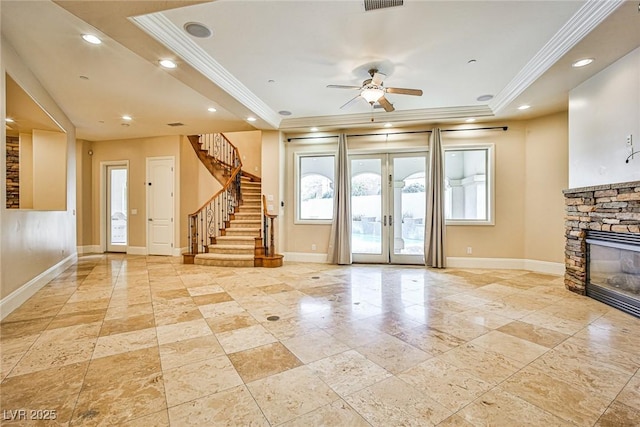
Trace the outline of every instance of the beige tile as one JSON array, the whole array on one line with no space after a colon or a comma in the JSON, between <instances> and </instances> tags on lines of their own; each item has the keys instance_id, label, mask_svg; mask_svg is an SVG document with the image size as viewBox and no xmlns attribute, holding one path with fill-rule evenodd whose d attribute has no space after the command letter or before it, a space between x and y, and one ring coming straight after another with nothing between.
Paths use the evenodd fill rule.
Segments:
<instances>
[{"instance_id":1,"label":"beige tile","mask_svg":"<svg viewBox=\"0 0 640 427\"><path fill-rule=\"evenodd\" d=\"M100 331L100 336L103 336L135 331L155 327L155 320L153 314L149 313L149 314L105 320Z\"/></svg>"},{"instance_id":2,"label":"beige tile","mask_svg":"<svg viewBox=\"0 0 640 427\"><path fill-rule=\"evenodd\" d=\"M5 411L14 411L21 409L30 410L46 410L55 411L57 423L64 424L69 422L79 392L82 386L84 377L88 366L88 362L82 362L48 369L33 373L9 378L2 382L2 391L0 401L0 407ZM4 412L3 426L8 417Z\"/></svg>"},{"instance_id":3,"label":"beige tile","mask_svg":"<svg viewBox=\"0 0 640 427\"><path fill-rule=\"evenodd\" d=\"M383 334L368 344L355 349L367 358L388 371L395 374L417 365L419 363L432 357L433 356L410 345L395 337L385 334Z\"/></svg>"},{"instance_id":4,"label":"beige tile","mask_svg":"<svg viewBox=\"0 0 640 427\"><path fill-rule=\"evenodd\" d=\"M241 426L270 426L256 403L244 385L233 388L200 398L169 408L169 415L172 426L221 426L225 425L230 426L234 425Z\"/></svg>"},{"instance_id":5,"label":"beige tile","mask_svg":"<svg viewBox=\"0 0 640 427\"><path fill-rule=\"evenodd\" d=\"M532 324L518 321L515 321L498 328L499 331L534 343L545 347L552 348L569 337L570 336L556 331Z\"/></svg>"},{"instance_id":6,"label":"beige tile","mask_svg":"<svg viewBox=\"0 0 640 427\"><path fill-rule=\"evenodd\" d=\"M640 410L615 401L600 418L595 425L597 427L637 427L640 421Z\"/></svg>"},{"instance_id":7,"label":"beige tile","mask_svg":"<svg viewBox=\"0 0 640 427\"><path fill-rule=\"evenodd\" d=\"M198 306L198 309L201 313L203 317L208 318L214 318L219 316L223 316L236 315L244 313L245 309L239 304L235 301L228 301L215 304L210 304L202 305Z\"/></svg>"},{"instance_id":8,"label":"beige tile","mask_svg":"<svg viewBox=\"0 0 640 427\"><path fill-rule=\"evenodd\" d=\"M487 348L475 345L472 343L467 343L438 356L438 358L451 364L463 369L468 373L488 383L497 384L511 375L521 368L524 364L513 361L502 354Z\"/></svg>"},{"instance_id":9,"label":"beige tile","mask_svg":"<svg viewBox=\"0 0 640 427\"><path fill-rule=\"evenodd\" d=\"M153 307L151 303L139 303L141 304L125 305L110 305L107 310L105 318L105 322L116 319L124 319L136 317L150 314L153 315Z\"/></svg>"},{"instance_id":10,"label":"beige tile","mask_svg":"<svg viewBox=\"0 0 640 427\"><path fill-rule=\"evenodd\" d=\"M1 372L0 377L0 382L4 379L37 339L39 337L38 333L33 335L27 335L17 338L11 338L3 340L0 345L0 358L1 362L0 369Z\"/></svg>"},{"instance_id":11,"label":"beige tile","mask_svg":"<svg viewBox=\"0 0 640 427\"><path fill-rule=\"evenodd\" d=\"M631 407L635 408L636 410L640 410L640 371L628 382L620 394L616 398L617 401Z\"/></svg>"},{"instance_id":12,"label":"beige tile","mask_svg":"<svg viewBox=\"0 0 640 427\"><path fill-rule=\"evenodd\" d=\"M636 330L630 333L613 330L603 329L590 325L575 334L576 338L584 340L591 343L597 343L601 342L605 343L609 346L628 353L634 354L638 354L638 348L640 348L640 335L638 335Z\"/></svg>"},{"instance_id":13,"label":"beige tile","mask_svg":"<svg viewBox=\"0 0 640 427\"><path fill-rule=\"evenodd\" d=\"M350 395L344 399L372 425L392 425L396 426L407 425L436 425L451 415L451 411L432 400L427 396L396 377L391 377Z\"/></svg>"},{"instance_id":14,"label":"beige tile","mask_svg":"<svg viewBox=\"0 0 640 427\"><path fill-rule=\"evenodd\" d=\"M207 286L188 287L187 290L192 297L197 296L220 293L224 292L224 288L218 285L205 285Z\"/></svg>"},{"instance_id":15,"label":"beige tile","mask_svg":"<svg viewBox=\"0 0 640 427\"><path fill-rule=\"evenodd\" d=\"M288 319L282 319L275 321L268 321L261 323L267 330L279 340L283 340L318 331L318 327L312 323L293 318Z\"/></svg>"},{"instance_id":16,"label":"beige tile","mask_svg":"<svg viewBox=\"0 0 640 427\"><path fill-rule=\"evenodd\" d=\"M556 331L568 335L572 335L584 328L585 324L577 321L565 319L542 312L535 312L520 319L521 321Z\"/></svg>"},{"instance_id":17,"label":"beige tile","mask_svg":"<svg viewBox=\"0 0 640 427\"><path fill-rule=\"evenodd\" d=\"M93 355L94 359L137 350L145 348L157 346L156 329L154 328L143 329L143 330L128 332L100 337L98 338Z\"/></svg>"},{"instance_id":18,"label":"beige tile","mask_svg":"<svg viewBox=\"0 0 640 427\"><path fill-rule=\"evenodd\" d=\"M230 353L229 358L245 383L248 383L261 378L279 373L302 365L302 362L285 347L281 343L277 342L231 354Z\"/></svg>"},{"instance_id":19,"label":"beige tile","mask_svg":"<svg viewBox=\"0 0 640 427\"><path fill-rule=\"evenodd\" d=\"M326 383L337 393L343 397L357 391L391 376L389 372L367 359L355 350L351 350L325 358L307 365L310 369Z\"/></svg>"},{"instance_id":20,"label":"beige tile","mask_svg":"<svg viewBox=\"0 0 640 427\"><path fill-rule=\"evenodd\" d=\"M230 331L216 334L216 337L227 354L245 350L278 341L275 337L268 332L262 325L255 325L245 328L237 329Z\"/></svg>"},{"instance_id":21,"label":"beige tile","mask_svg":"<svg viewBox=\"0 0 640 427\"><path fill-rule=\"evenodd\" d=\"M213 317L204 317L213 332L216 334L231 331L237 329L245 328L251 326L259 324L248 312L244 311L237 314L224 315Z\"/></svg>"},{"instance_id":22,"label":"beige tile","mask_svg":"<svg viewBox=\"0 0 640 427\"><path fill-rule=\"evenodd\" d=\"M443 421L436 426L440 427L471 427L474 426L463 419L463 418L458 415L454 414Z\"/></svg>"},{"instance_id":23,"label":"beige tile","mask_svg":"<svg viewBox=\"0 0 640 427\"><path fill-rule=\"evenodd\" d=\"M554 348L554 350L563 353L569 358L578 357L584 360L596 360L601 363L604 363L623 371L633 374L640 368L640 353L636 352L632 353L622 351L608 345L606 341L595 341L582 338L578 338L574 336L563 342Z\"/></svg>"},{"instance_id":24,"label":"beige tile","mask_svg":"<svg viewBox=\"0 0 640 427\"><path fill-rule=\"evenodd\" d=\"M590 426L595 423L612 400L584 392L563 381L549 376L535 368L527 367L512 376L501 385L502 389L560 418L574 423L581 426Z\"/></svg>"},{"instance_id":25,"label":"beige tile","mask_svg":"<svg viewBox=\"0 0 640 427\"><path fill-rule=\"evenodd\" d=\"M102 322L106 313L106 309L98 309L89 311L77 312L59 315L55 317L47 327L48 330L89 323Z\"/></svg>"},{"instance_id":26,"label":"beige tile","mask_svg":"<svg viewBox=\"0 0 640 427\"><path fill-rule=\"evenodd\" d=\"M486 348L502 354L511 359L524 365L534 360L549 350L548 348L517 337L494 330L486 334L471 341L472 344Z\"/></svg>"},{"instance_id":27,"label":"beige tile","mask_svg":"<svg viewBox=\"0 0 640 427\"><path fill-rule=\"evenodd\" d=\"M29 335L38 334L45 330L54 317L48 317L44 318L11 322L6 319L0 323L0 341L15 338L20 338Z\"/></svg>"},{"instance_id":28,"label":"beige tile","mask_svg":"<svg viewBox=\"0 0 640 427\"><path fill-rule=\"evenodd\" d=\"M304 363L308 363L348 350L349 347L324 331L320 330L315 332L285 340L281 342Z\"/></svg>"},{"instance_id":29,"label":"beige tile","mask_svg":"<svg viewBox=\"0 0 640 427\"><path fill-rule=\"evenodd\" d=\"M361 323L356 324L344 324L334 328L327 329L326 331L332 336L343 343L353 348L368 344L381 337L387 335L375 328L364 325Z\"/></svg>"},{"instance_id":30,"label":"beige tile","mask_svg":"<svg viewBox=\"0 0 640 427\"><path fill-rule=\"evenodd\" d=\"M208 359L164 371L164 385L166 392L167 403L170 407L237 386L242 384L242 380L234 368L229 359L225 356L220 356L212 359Z\"/></svg>"},{"instance_id":31,"label":"beige tile","mask_svg":"<svg viewBox=\"0 0 640 427\"><path fill-rule=\"evenodd\" d=\"M462 339L433 328L424 325L396 335L396 337L430 354L435 355L442 353L465 343L466 341Z\"/></svg>"},{"instance_id":32,"label":"beige tile","mask_svg":"<svg viewBox=\"0 0 640 427\"><path fill-rule=\"evenodd\" d=\"M534 427L547 427L551 426L558 427L564 426L569 427L574 424L563 420L503 390L498 387L482 395L471 404L462 409L457 415L464 419L468 423L478 426L520 426L524 425Z\"/></svg>"},{"instance_id":33,"label":"beige tile","mask_svg":"<svg viewBox=\"0 0 640 427\"><path fill-rule=\"evenodd\" d=\"M273 425L281 424L338 400L339 396L332 391L321 379L314 375L309 367L301 366L296 368L249 383L247 387L269 422Z\"/></svg>"},{"instance_id":34,"label":"beige tile","mask_svg":"<svg viewBox=\"0 0 640 427\"><path fill-rule=\"evenodd\" d=\"M467 370L456 366L438 358L434 358L424 362L397 375L401 380L422 392L452 412L457 411L491 388L492 385L474 376Z\"/></svg>"},{"instance_id":35,"label":"beige tile","mask_svg":"<svg viewBox=\"0 0 640 427\"><path fill-rule=\"evenodd\" d=\"M212 332L204 318L199 318L199 319L156 327L159 344L164 344L207 335L212 335Z\"/></svg>"},{"instance_id":36,"label":"beige tile","mask_svg":"<svg viewBox=\"0 0 640 427\"><path fill-rule=\"evenodd\" d=\"M338 426L361 427L370 427L370 424L343 400L337 400L332 403L319 408L306 414L280 425L282 427L297 427L320 426Z\"/></svg>"},{"instance_id":37,"label":"beige tile","mask_svg":"<svg viewBox=\"0 0 640 427\"><path fill-rule=\"evenodd\" d=\"M198 305L216 304L219 303L233 301L233 298L229 294L225 292L219 293L193 296L192 297L193 301Z\"/></svg>"},{"instance_id":38,"label":"beige tile","mask_svg":"<svg viewBox=\"0 0 640 427\"><path fill-rule=\"evenodd\" d=\"M167 370L173 368L223 355L224 351L213 334L203 336L160 345L159 350L163 370Z\"/></svg>"},{"instance_id":39,"label":"beige tile","mask_svg":"<svg viewBox=\"0 0 640 427\"><path fill-rule=\"evenodd\" d=\"M158 427L170 427L168 411L164 408L163 410L138 418L131 420L122 425L129 427L147 427L151 426Z\"/></svg>"}]
</instances>

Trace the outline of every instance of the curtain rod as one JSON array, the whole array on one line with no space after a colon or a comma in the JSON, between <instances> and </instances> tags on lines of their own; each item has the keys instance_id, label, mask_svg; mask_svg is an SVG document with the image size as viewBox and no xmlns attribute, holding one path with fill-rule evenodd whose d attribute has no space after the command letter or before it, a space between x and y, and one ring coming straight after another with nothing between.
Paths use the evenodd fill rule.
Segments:
<instances>
[{"instance_id":1,"label":"curtain rod","mask_svg":"<svg viewBox=\"0 0 640 427\"><path fill-rule=\"evenodd\" d=\"M399 135L404 134L408 134L431 133L433 130L423 130L421 131L406 131L394 132L380 133L358 134L347 134L346 137L380 136ZM440 132L472 131L485 130L493 130L500 129L504 131L508 131L508 126L497 126L493 127L472 128L454 129L444 129ZM298 137L287 138L287 142L291 142L293 140L322 139L331 138L337 138L339 135L326 135L322 136Z\"/></svg>"}]
</instances>

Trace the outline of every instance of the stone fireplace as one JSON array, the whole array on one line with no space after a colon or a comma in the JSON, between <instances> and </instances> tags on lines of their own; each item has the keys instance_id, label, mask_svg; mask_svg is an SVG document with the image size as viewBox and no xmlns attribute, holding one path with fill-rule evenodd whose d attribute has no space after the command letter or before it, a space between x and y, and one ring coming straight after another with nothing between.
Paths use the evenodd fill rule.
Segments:
<instances>
[{"instance_id":1,"label":"stone fireplace","mask_svg":"<svg viewBox=\"0 0 640 427\"><path fill-rule=\"evenodd\" d=\"M566 211L565 235L566 239L565 254L565 286L571 291L592 297L636 315L640 317L640 181L571 189L564 191Z\"/></svg>"}]
</instances>

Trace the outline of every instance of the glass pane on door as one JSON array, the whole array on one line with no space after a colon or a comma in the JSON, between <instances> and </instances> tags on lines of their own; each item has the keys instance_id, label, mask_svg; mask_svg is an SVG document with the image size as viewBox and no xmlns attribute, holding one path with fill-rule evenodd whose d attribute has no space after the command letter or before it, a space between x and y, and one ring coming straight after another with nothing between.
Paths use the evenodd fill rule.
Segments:
<instances>
[{"instance_id":1,"label":"glass pane on door","mask_svg":"<svg viewBox=\"0 0 640 427\"><path fill-rule=\"evenodd\" d=\"M110 233L109 240L110 245L127 245L127 170L120 168L109 168L109 211L110 225L109 229Z\"/></svg>"},{"instance_id":2,"label":"glass pane on door","mask_svg":"<svg viewBox=\"0 0 640 427\"><path fill-rule=\"evenodd\" d=\"M393 239L392 246L394 255L403 255L424 256L424 222L426 210L426 155L408 156L393 156L393 224L392 229Z\"/></svg>"},{"instance_id":3,"label":"glass pane on door","mask_svg":"<svg viewBox=\"0 0 640 427\"><path fill-rule=\"evenodd\" d=\"M372 254L381 255L383 251L382 200L383 195L382 180L382 158L356 158L351 160L351 199L352 221L352 254Z\"/></svg>"}]
</instances>

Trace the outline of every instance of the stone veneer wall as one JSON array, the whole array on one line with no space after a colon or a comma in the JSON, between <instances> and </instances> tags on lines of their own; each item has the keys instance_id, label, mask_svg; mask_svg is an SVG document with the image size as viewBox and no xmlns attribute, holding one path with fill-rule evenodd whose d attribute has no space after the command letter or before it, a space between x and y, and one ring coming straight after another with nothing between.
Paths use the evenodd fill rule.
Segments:
<instances>
[{"instance_id":1,"label":"stone veneer wall","mask_svg":"<svg viewBox=\"0 0 640 427\"><path fill-rule=\"evenodd\" d=\"M11 208L16 209L20 207L19 187L19 138L8 136L6 138L6 208Z\"/></svg>"},{"instance_id":2,"label":"stone veneer wall","mask_svg":"<svg viewBox=\"0 0 640 427\"><path fill-rule=\"evenodd\" d=\"M579 188L564 190L566 211L565 234L566 239L565 254L565 285L568 290L585 295L586 273L586 257L587 253L586 230L608 231L624 233L640 233L640 181L635 182L621 183Z\"/></svg>"}]
</instances>

